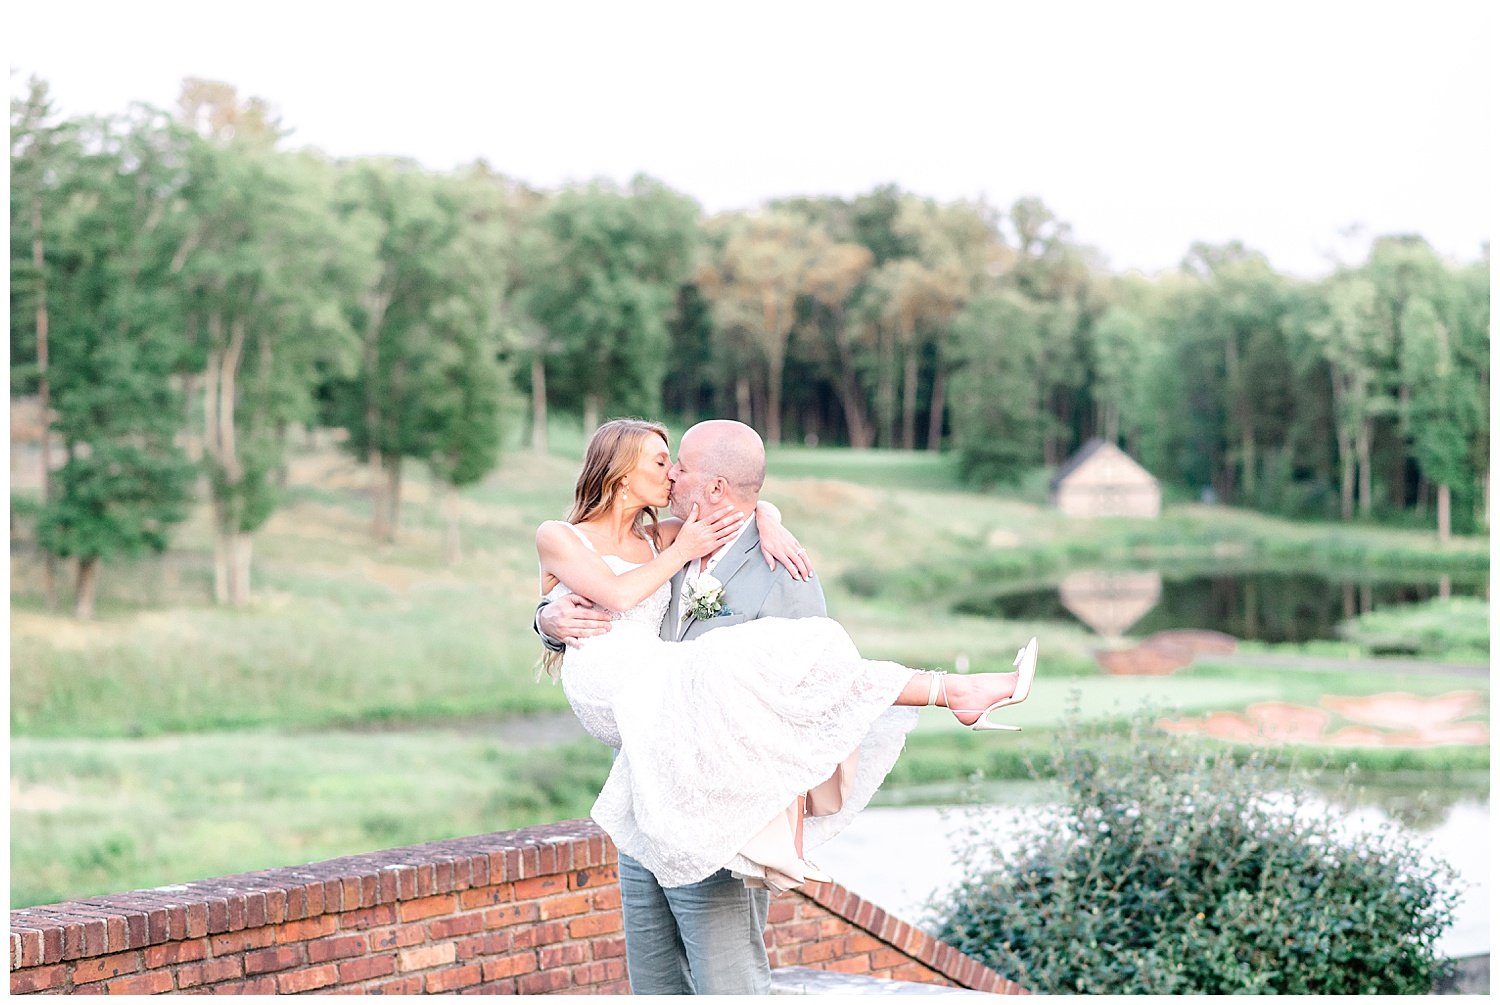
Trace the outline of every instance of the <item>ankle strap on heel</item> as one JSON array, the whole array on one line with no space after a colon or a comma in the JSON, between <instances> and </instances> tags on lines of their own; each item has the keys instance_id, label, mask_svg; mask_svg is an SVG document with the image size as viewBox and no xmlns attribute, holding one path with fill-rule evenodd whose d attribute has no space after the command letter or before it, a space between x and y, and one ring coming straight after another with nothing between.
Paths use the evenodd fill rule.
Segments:
<instances>
[{"instance_id":1,"label":"ankle strap on heel","mask_svg":"<svg viewBox=\"0 0 1500 1005\"><path fill-rule=\"evenodd\" d=\"M938 699L940 692L944 691L943 684L943 680L947 671L939 670L928 671L931 679L929 693L926 704L929 706L934 706L938 705Z\"/></svg>"}]
</instances>

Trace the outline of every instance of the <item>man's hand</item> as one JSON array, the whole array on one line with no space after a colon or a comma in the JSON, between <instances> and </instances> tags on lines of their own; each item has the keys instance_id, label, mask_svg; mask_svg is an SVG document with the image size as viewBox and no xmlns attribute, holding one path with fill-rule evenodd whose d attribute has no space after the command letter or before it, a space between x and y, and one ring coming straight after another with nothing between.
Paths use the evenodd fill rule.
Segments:
<instances>
[{"instance_id":1,"label":"man's hand","mask_svg":"<svg viewBox=\"0 0 1500 1005\"><path fill-rule=\"evenodd\" d=\"M609 631L611 626L610 614L607 610L595 607L592 602L576 594L567 594L541 608L537 615L537 625L543 636L574 646L583 639L599 635Z\"/></svg>"}]
</instances>

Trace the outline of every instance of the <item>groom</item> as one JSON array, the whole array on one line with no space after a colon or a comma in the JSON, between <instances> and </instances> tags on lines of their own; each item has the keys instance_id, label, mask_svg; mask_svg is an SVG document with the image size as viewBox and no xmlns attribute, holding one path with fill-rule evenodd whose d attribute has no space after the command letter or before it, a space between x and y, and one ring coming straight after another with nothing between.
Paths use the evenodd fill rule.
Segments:
<instances>
[{"instance_id":1,"label":"groom","mask_svg":"<svg viewBox=\"0 0 1500 1005\"><path fill-rule=\"evenodd\" d=\"M669 642L691 639L717 628L763 617L826 616L825 600L815 574L799 581L779 564L771 570L759 553L760 536L753 516L765 475L765 451L760 436L748 425L728 420L708 420L686 430L679 444L678 459L668 474L672 482L669 510L684 519L696 503L699 513L714 512L727 503L751 516L738 536L709 558L692 561L672 579L673 598L660 635ZM770 970L763 937L770 897L765 889L750 889L726 869L690 886L663 888L643 865L621 852L619 869L628 971L633 994L770 994ZM562 649L558 641L589 637L609 630L609 615L573 594L539 608L536 624L548 648ZM702 620L682 614L684 600L699 576L711 574L724 585L724 607L733 613Z\"/></svg>"}]
</instances>

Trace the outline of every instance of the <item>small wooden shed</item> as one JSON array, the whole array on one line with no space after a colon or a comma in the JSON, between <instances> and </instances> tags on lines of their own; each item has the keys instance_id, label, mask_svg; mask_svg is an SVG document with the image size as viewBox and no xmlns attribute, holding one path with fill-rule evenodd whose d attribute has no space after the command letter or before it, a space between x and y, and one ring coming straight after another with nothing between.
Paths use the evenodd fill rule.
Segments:
<instances>
[{"instance_id":1,"label":"small wooden shed","mask_svg":"<svg viewBox=\"0 0 1500 1005\"><path fill-rule=\"evenodd\" d=\"M1114 444L1095 437L1086 443L1060 467L1049 483L1050 501L1065 515L1083 517L1125 516L1157 519L1161 510L1161 490L1158 480Z\"/></svg>"}]
</instances>

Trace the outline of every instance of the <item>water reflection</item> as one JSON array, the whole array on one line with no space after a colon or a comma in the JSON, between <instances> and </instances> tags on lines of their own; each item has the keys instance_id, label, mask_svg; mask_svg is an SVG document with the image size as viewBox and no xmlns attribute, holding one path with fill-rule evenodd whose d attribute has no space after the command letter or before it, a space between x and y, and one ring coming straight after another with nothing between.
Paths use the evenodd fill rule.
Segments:
<instances>
[{"instance_id":1,"label":"water reflection","mask_svg":"<svg viewBox=\"0 0 1500 1005\"><path fill-rule=\"evenodd\" d=\"M1485 580L1444 577L1427 580L1360 580L1336 577L1314 571L1250 569L1200 571L1120 570L1074 570L1058 584L963 601L957 609L962 613L1029 621L1076 619L1107 639L1130 633L1140 635L1166 630L1195 629L1222 632L1243 640L1289 643L1336 638L1339 623L1369 611L1442 597L1483 595Z\"/></svg>"}]
</instances>

